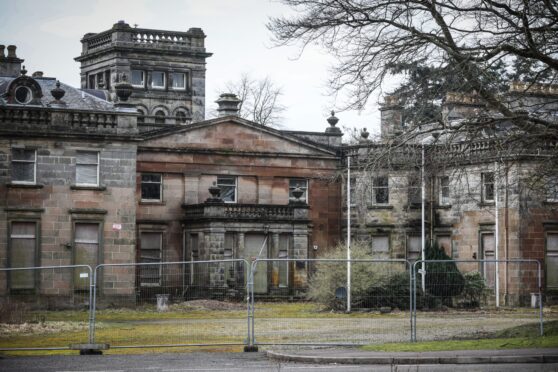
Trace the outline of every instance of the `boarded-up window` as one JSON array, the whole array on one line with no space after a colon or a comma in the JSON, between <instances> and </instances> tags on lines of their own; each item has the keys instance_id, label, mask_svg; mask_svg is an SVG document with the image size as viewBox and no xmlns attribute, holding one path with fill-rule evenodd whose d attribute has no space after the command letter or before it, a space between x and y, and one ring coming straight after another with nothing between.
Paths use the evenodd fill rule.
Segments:
<instances>
[{"instance_id":1,"label":"boarded-up window","mask_svg":"<svg viewBox=\"0 0 558 372\"><path fill-rule=\"evenodd\" d=\"M276 266L277 272L277 287L284 288L288 287L289 269L289 261L278 261ZM277 254L277 258L281 259L285 259L289 258L289 254L292 235L288 234L280 234L279 237L279 247Z\"/></svg>"},{"instance_id":2,"label":"boarded-up window","mask_svg":"<svg viewBox=\"0 0 558 372\"><path fill-rule=\"evenodd\" d=\"M422 240L420 235L411 235L407 236L407 259L411 261L414 261L422 259Z\"/></svg>"},{"instance_id":3,"label":"boarded-up window","mask_svg":"<svg viewBox=\"0 0 558 372\"><path fill-rule=\"evenodd\" d=\"M99 167L98 169L99 161L99 153L97 152L81 151L77 153L76 160L76 184L81 185L89 185L98 186Z\"/></svg>"},{"instance_id":4,"label":"boarded-up window","mask_svg":"<svg viewBox=\"0 0 558 372\"><path fill-rule=\"evenodd\" d=\"M481 236L481 260L488 260L481 263L481 271L484 278L488 287L493 288L495 287L495 277L496 267L493 261L495 258L495 242L493 233L483 233Z\"/></svg>"},{"instance_id":5,"label":"boarded-up window","mask_svg":"<svg viewBox=\"0 0 558 372\"><path fill-rule=\"evenodd\" d=\"M35 183L36 179L36 150L18 149L12 149L12 182L17 183Z\"/></svg>"},{"instance_id":6,"label":"boarded-up window","mask_svg":"<svg viewBox=\"0 0 558 372\"><path fill-rule=\"evenodd\" d=\"M190 234L190 260L192 263L190 265L190 284L196 284L199 279L196 278L196 269L195 271L196 266L197 265L192 262L199 260L199 243L198 234Z\"/></svg>"},{"instance_id":7,"label":"boarded-up window","mask_svg":"<svg viewBox=\"0 0 558 372\"><path fill-rule=\"evenodd\" d=\"M546 282L547 288L558 289L558 233L547 233L546 240L546 247L545 268Z\"/></svg>"},{"instance_id":8,"label":"boarded-up window","mask_svg":"<svg viewBox=\"0 0 558 372\"><path fill-rule=\"evenodd\" d=\"M372 252L376 254L380 254L383 256L389 254L389 236L385 235L380 235L376 236L372 236Z\"/></svg>"},{"instance_id":9,"label":"boarded-up window","mask_svg":"<svg viewBox=\"0 0 558 372\"><path fill-rule=\"evenodd\" d=\"M99 223L88 223L75 223L74 240L74 263L77 265L88 265L93 269L98 265L99 253ZM80 289L84 290L89 289L89 271L85 269L76 269L74 277L74 289Z\"/></svg>"},{"instance_id":10,"label":"boarded-up window","mask_svg":"<svg viewBox=\"0 0 558 372\"><path fill-rule=\"evenodd\" d=\"M142 232L140 235L140 252L139 263L156 263L161 262L162 256L162 246L163 232ZM161 265L146 265L139 268L140 286L157 286L161 284Z\"/></svg>"},{"instance_id":11,"label":"boarded-up window","mask_svg":"<svg viewBox=\"0 0 558 372\"><path fill-rule=\"evenodd\" d=\"M36 266L36 222L14 222L11 223L10 242L10 254L9 258L11 267L31 267ZM10 271L10 289L33 289L35 286L35 276L33 271L25 270L20 271Z\"/></svg>"}]
</instances>

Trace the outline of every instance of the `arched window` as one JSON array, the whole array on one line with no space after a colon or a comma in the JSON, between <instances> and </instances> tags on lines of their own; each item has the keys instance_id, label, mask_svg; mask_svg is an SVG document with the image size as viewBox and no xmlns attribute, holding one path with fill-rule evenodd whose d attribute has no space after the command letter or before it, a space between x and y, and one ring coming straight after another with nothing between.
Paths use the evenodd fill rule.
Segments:
<instances>
[{"instance_id":1,"label":"arched window","mask_svg":"<svg viewBox=\"0 0 558 372\"><path fill-rule=\"evenodd\" d=\"M160 110L159 110L155 112L155 123L158 124L165 124L165 116L166 116L164 111Z\"/></svg>"},{"instance_id":2,"label":"arched window","mask_svg":"<svg viewBox=\"0 0 558 372\"><path fill-rule=\"evenodd\" d=\"M181 111L180 111L176 113L176 120L177 124L185 124L187 121L187 116L185 112Z\"/></svg>"},{"instance_id":3,"label":"arched window","mask_svg":"<svg viewBox=\"0 0 558 372\"><path fill-rule=\"evenodd\" d=\"M143 109L139 108L138 107L137 111L139 115L137 119L137 123L140 124L146 123L145 122L145 111Z\"/></svg>"}]
</instances>

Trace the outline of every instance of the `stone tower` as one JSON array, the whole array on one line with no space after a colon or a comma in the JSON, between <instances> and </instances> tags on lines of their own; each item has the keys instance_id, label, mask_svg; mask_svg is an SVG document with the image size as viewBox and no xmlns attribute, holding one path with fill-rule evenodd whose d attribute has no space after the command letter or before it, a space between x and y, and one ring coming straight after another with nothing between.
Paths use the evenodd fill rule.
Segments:
<instances>
[{"instance_id":1,"label":"stone tower","mask_svg":"<svg viewBox=\"0 0 558 372\"><path fill-rule=\"evenodd\" d=\"M206 59L212 55L206 52L204 45L205 33L199 28L191 28L186 32L166 31L131 27L123 21L118 21L111 29L98 33L87 33L82 39L82 54L74 59L81 63L81 88L111 100L116 100L114 85L126 79L132 86L132 92L129 102L135 105L142 116L140 122L159 124L184 124L205 119L205 69Z\"/></svg>"}]
</instances>

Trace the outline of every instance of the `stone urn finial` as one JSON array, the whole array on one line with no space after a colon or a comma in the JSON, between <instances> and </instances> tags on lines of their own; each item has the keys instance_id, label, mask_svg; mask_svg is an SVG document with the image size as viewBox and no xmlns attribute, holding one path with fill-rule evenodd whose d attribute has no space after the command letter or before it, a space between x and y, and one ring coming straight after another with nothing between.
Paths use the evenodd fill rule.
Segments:
<instances>
[{"instance_id":1,"label":"stone urn finial","mask_svg":"<svg viewBox=\"0 0 558 372\"><path fill-rule=\"evenodd\" d=\"M331 114L331 115L327 120L330 126L326 129L326 133L340 133L341 131L340 129L336 127L336 125L339 121L339 120L335 115L335 113L332 109Z\"/></svg>"},{"instance_id":2,"label":"stone urn finial","mask_svg":"<svg viewBox=\"0 0 558 372\"><path fill-rule=\"evenodd\" d=\"M362 128L361 132L360 134L363 140L367 140L370 134L367 130L366 128Z\"/></svg>"},{"instance_id":3,"label":"stone urn finial","mask_svg":"<svg viewBox=\"0 0 558 372\"><path fill-rule=\"evenodd\" d=\"M206 203L222 203L223 201L220 197L221 191L220 187L216 185L216 182L213 182L212 186L209 187L208 190L211 196L206 200Z\"/></svg>"},{"instance_id":4,"label":"stone urn finial","mask_svg":"<svg viewBox=\"0 0 558 372\"><path fill-rule=\"evenodd\" d=\"M306 202L300 198L303 196L304 192L300 187L296 187L292 192L292 196L294 197L294 200L292 200L291 199L290 204L303 204Z\"/></svg>"},{"instance_id":5,"label":"stone urn finial","mask_svg":"<svg viewBox=\"0 0 558 372\"><path fill-rule=\"evenodd\" d=\"M114 86L115 91L118 98L120 102L126 102L130 96L131 96L133 87L132 86L127 80L127 76L123 73L121 77L118 81Z\"/></svg>"},{"instance_id":6,"label":"stone urn finial","mask_svg":"<svg viewBox=\"0 0 558 372\"><path fill-rule=\"evenodd\" d=\"M59 80L57 80L55 85L56 87L50 91L52 96L54 97L56 103L60 103L60 100L64 97L65 93L65 89L64 91L61 87L60 89L61 84L60 84Z\"/></svg>"}]
</instances>

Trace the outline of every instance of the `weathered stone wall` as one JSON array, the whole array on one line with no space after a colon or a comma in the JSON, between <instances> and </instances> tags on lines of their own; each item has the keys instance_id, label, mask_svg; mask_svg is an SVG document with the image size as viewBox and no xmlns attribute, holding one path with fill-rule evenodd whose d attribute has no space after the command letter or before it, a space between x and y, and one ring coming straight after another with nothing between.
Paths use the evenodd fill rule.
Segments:
<instances>
[{"instance_id":1,"label":"weathered stone wall","mask_svg":"<svg viewBox=\"0 0 558 372\"><path fill-rule=\"evenodd\" d=\"M36 266L74 264L76 257L72 247L73 237L73 224L77 221L84 222L88 221L100 223L102 227L99 263L131 263L135 261L135 218L136 208L135 197L136 145L131 143L90 142L70 140L63 141L44 139L0 139L0 206L0 247L1 267L7 267L8 220L32 220L40 223L39 254ZM11 149L14 145L37 149L37 170L36 185L27 186L10 183ZM77 150L97 151L100 153L99 176L99 187L75 187L76 161ZM40 284L40 294L70 294L73 288L71 272L62 279L44 279ZM103 281L101 291L108 294L131 296L130 289L121 289L118 283L134 282L134 272L125 272ZM0 289L4 294L7 289L5 274L0 281Z\"/></svg>"}]
</instances>

